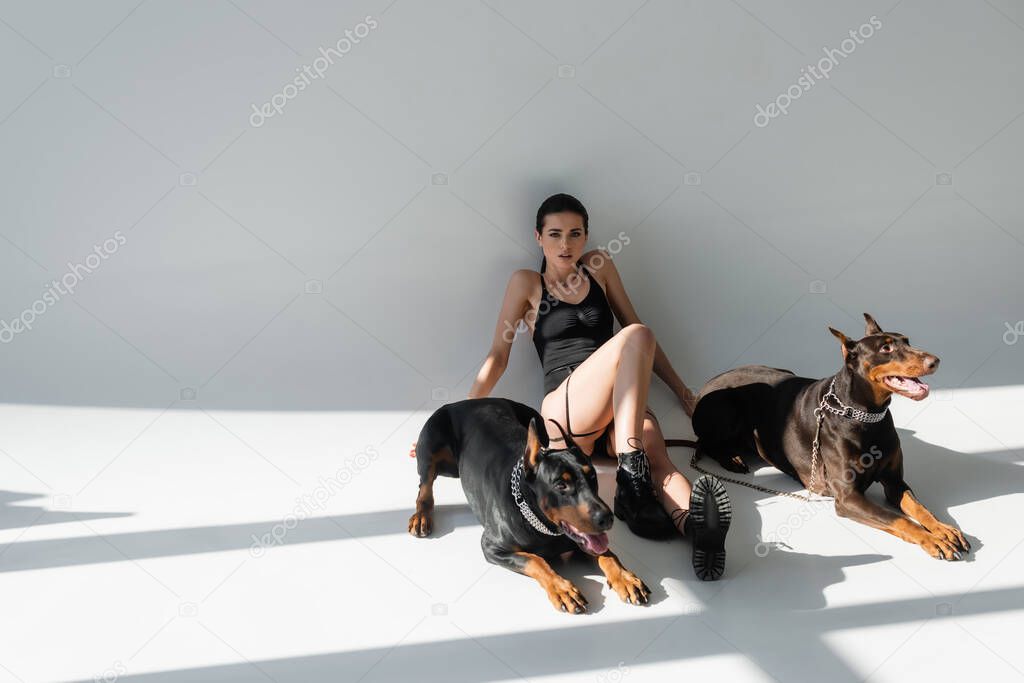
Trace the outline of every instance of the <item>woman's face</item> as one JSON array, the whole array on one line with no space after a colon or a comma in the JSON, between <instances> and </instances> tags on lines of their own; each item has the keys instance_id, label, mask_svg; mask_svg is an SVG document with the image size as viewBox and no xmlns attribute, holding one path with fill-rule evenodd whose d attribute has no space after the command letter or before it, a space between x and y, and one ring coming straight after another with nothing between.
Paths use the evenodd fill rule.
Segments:
<instances>
[{"instance_id":1,"label":"woman's face","mask_svg":"<svg viewBox=\"0 0 1024 683\"><path fill-rule=\"evenodd\" d=\"M582 216L573 212L565 211L546 215L540 235L536 235L537 242L541 247L548 264L558 264L564 268L573 266L582 256L586 243L587 235L584 229Z\"/></svg>"}]
</instances>

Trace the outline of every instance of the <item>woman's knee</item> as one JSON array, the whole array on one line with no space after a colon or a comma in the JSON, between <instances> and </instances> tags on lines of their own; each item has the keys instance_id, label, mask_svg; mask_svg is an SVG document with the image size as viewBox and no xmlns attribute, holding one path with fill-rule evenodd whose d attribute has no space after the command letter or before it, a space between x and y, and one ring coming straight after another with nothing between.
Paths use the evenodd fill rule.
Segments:
<instances>
[{"instance_id":1,"label":"woman's knee","mask_svg":"<svg viewBox=\"0 0 1024 683\"><path fill-rule=\"evenodd\" d=\"M621 335L624 346L629 346L641 348L649 351L654 349L656 345L656 340L652 329L646 325L639 323L633 323L622 328L618 334Z\"/></svg>"}]
</instances>

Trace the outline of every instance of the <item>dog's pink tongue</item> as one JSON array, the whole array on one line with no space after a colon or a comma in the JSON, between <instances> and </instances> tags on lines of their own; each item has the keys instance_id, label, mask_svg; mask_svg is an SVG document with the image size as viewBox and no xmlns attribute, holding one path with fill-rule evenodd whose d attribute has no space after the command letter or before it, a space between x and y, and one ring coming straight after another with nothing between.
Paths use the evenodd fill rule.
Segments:
<instances>
[{"instance_id":1,"label":"dog's pink tongue","mask_svg":"<svg viewBox=\"0 0 1024 683\"><path fill-rule=\"evenodd\" d=\"M917 378L893 376L886 378L887 383L894 388L912 395L914 398L922 398L928 394L929 390L929 385Z\"/></svg>"},{"instance_id":2,"label":"dog's pink tongue","mask_svg":"<svg viewBox=\"0 0 1024 683\"><path fill-rule=\"evenodd\" d=\"M607 533L601 533L599 534L585 534L584 537L587 551L595 555L600 555L607 551L609 546Z\"/></svg>"}]
</instances>

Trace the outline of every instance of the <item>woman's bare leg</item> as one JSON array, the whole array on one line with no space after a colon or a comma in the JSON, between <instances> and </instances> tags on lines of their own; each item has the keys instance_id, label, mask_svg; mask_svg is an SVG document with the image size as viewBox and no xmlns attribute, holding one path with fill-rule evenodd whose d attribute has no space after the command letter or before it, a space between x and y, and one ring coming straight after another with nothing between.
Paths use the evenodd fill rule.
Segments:
<instances>
[{"instance_id":1,"label":"woman's bare leg","mask_svg":"<svg viewBox=\"0 0 1024 683\"><path fill-rule=\"evenodd\" d=\"M672 535L676 527L658 499L651 477L650 462L643 447L643 421L654 358L657 347L653 332L641 323L625 327L583 361L564 382L546 396L540 410L543 416L559 415L564 421L566 396L570 394L568 424L564 425L574 433L601 432L613 419L619 427L614 435L615 450L618 462L613 510L616 516L624 521L635 534L649 538L662 538ZM598 433L575 438L576 444L585 452L591 452ZM546 419L549 440L559 442L556 426Z\"/></svg>"},{"instance_id":2,"label":"woman's bare leg","mask_svg":"<svg viewBox=\"0 0 1024 683\"><path fill-rule=\"evenodd\" d=\"M566 380L544 398L541 408L549 438L561 437L558 429L546 418L553 418L566 427L565 402L566 386L568 382L570 412L569 422L573 433L583 433L604 428L614 419L621 427L615 437L615 448L619 453L634 449L629 444L632 438L642 438L644 413L653 365L655 339L652 331L644 325L634 324L623 328L572 371L571 381ZM584 452L590 452L598 434L573 439Z\"/></svg>"},{"instance_id":3,"label":"woman's bare leg","mask_svg":"<svg viewBox=\"0 0 1024 683\"><path fill-rule=\"evenodd\" d=\"M639 448L643 440L643 425L652 372L656 343L653 332L648 327L641 325L632 325L622 330L621 334L628 335L618 367L613 393L613 407L615 423L620 426L614 435L615 452L626 452Z\"/></svg>"}]
</instances>

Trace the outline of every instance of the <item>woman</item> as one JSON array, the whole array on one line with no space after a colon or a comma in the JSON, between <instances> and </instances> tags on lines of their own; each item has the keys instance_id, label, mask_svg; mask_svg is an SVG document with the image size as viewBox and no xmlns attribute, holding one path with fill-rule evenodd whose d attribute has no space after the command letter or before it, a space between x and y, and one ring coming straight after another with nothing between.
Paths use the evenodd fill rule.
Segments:
<instances>
[{"instance_id":1,"label":"woman","mask_svg":"<svg viewBox=\"0 0 1024 683\"><path fill-rule=\"evenodd\" d=\"M718 579L725 569L724 539L731 511L724 487L715 477L701 477L693 486L669 459L661 428L647 403L652 370L673 390L689 418L696 399L674 370L650 330L637 317L613 261L599 249L583 253L588 235L588 214L581 202L568 194L557 194L545 200L537 211L535 237L544 254L539 273L525 268L513 273L506 290L490 351L467 397L487 397L506 368L515 332L523 320L530 330L544 370L544 397L541 410L552 447L561 447L562 436L551 420L565 426L573 442L585 453L618 457L614 511L637 535L660 539L678 532L693 539L693 566L700 579ZM613 311L622 328L612 334Z\"/></svg>"}]
</instances>

